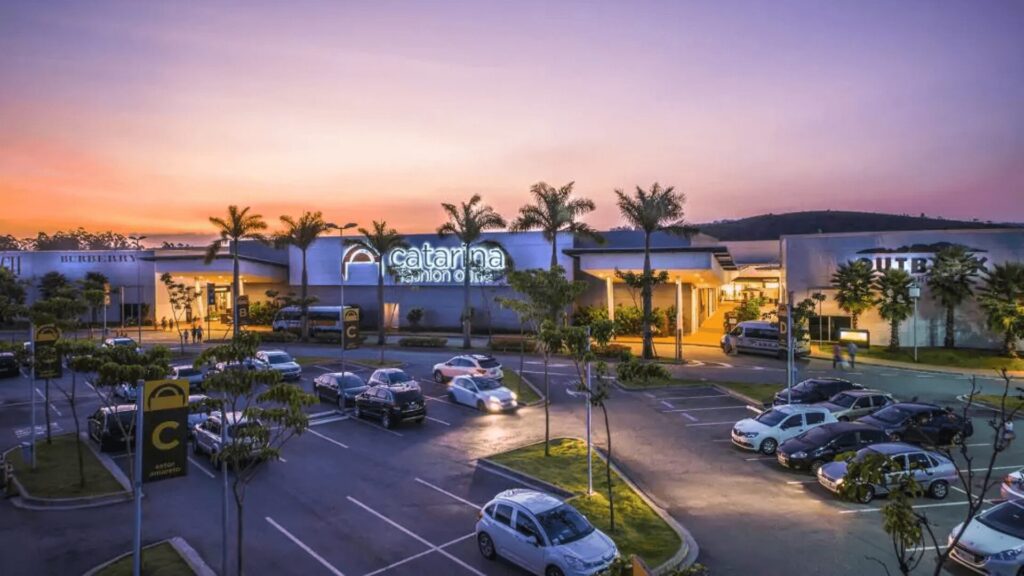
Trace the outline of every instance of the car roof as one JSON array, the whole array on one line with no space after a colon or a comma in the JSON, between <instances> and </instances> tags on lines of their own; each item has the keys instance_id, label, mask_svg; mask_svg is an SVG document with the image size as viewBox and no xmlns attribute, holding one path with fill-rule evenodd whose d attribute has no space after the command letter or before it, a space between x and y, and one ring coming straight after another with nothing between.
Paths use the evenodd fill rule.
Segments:
<instances>
[{"instance_id":1,"label":"car roof","mask_svg":"<svg viewBox=\"0 0 1024 576\"><path fill-rule=\"evenodd\" d=\"M819 405L811 404L810 405L804 404L780 404L772 408L776 410L785 413L793 414L807 412L829 412L828 408Z\"/></svg>"},{"instance_id":2,"label":"car roof","mask_svg":"<svg viewBox=\"0 0 1024 576\"><path fill-rule=\"evenodd\" d=\"M473 359L480 360L494 359L493 356L486 354L471 354L467 356Z\"/></svg>"},{"instance_id":3,"label":"car roof","mask_svg":"<svg viewBox=\"0 0 1024 576\"><path fill-rule=\"evenodd\" d=\"M839 392L839 394L846 394L856 396L879 395L888 395L890 393L875 389L852 389Z\"/></svg>"},{"instance_id":4,"label":"car roof","mask_svg":"<svg viewBox=\"0 0 1024 576\"><path fill-rule=\"evenodd\" d=\"M209 397L203 394L190 394L188 398L189 403L195 402L199 402L204 401L209 399Z\"/></svg>"},{"instance_id":5,"label":"car roof","mask_svg":"<svg viewBox=\"0 0 1024 576\"><path fill-rule=\"evenodd\" d=\"M118 413L123 412L133 411L137 408L135 404L121 404L117 405L108 407L101 407L100 411L108 414L114 412Z\"/></svg>"},{"instance_id":6,"label":"car roof","mask_svg":"<svg viewBox=\"0 0 1024 576\"><path fill-rule=\"evenodd\" d=\"M921 412L933 410L944 410L939 406L934 404L919 402L901 402L891 405L896 407L910 410L916 412Z\"/></svg>"},{"instance_id":7,"label":"car roof","mask_svg":"<svg viewBox=\"0 0 1024 576\"><path fill-rule=\"evenodd\" d=\"M405 372L401 369L396 367L390 367L386 368L380 368L375 371L375 373L389 373L398 372L400 371Z\"/></svg>"},{"instance_id":8,"label":"car roof","mask_svg":"<svg viewBox=\"0 0 1024 576\"><path fill-rule=\"evenodd\" d=\"M186 369L196 369L194 365L188 364L182 364L180 365L176 365L171 368L175 370Z\"/></svg>"},{"instance_id":9,"label":"car roof","mask_svg":"<svg viewBox=\"0 0 1024 576\"><path fill-rule=\"evenodd\" d=\"M517 504L534 514L538 514L557 507L563 504L562 500L548 494L534 490L524 489L509 489L500 493L495 496L495 500L503 500Z\"/></svg>"},{"instance_id":10,"label":"car roof","mask_svg":"<svg viewBox=\"0 0 1024 576\"><path fill-rule=\"evenodd\" d=\"M272 349L268 350L260 350L259 352L267 354L286 354L287 352L283 350L279 349Z\"/></svg>"},{"instance_id":11,"label":"car roof","mask_svg":"<svg viewBox=\"0 0 1024 576\"><path fill-rule=\"evenodd\" d=\"M323 374L325 376L338 377L351 376L360 377L356 373L348 371L342 372L331 372Z\"/></svg>"},{"instance_id":12,"label":"car roof","mask_svg":"<svg viewBox=\"0 0 1024 576\"><path fill-rule=\"evenodd\" d=\"M918 446L900 442L894 442L892 443L883 443L871 445L867 449L889 456L893 456L913 452L929 452L929 451Z\"/></svg>"},{"instance_id":13,"label":"car roof","mask_svg":"<svg viewBox=\"0 0 1024 576\"><path fill-rule=\"evenodd\" d=\"M777 330L779 328L772 323L767 321L742 321L737 324L737 326L742 327L747 327L768 328Z\"/></svg>"},{"instance_id":14,"label":"car roof","mask_svg":"<svg viewBox=\"0 0 1024 576\"><path fill-rule=\"evenodd\" d=\"M14 353L12 352L8 352L4 351L6 352L0 352L0 357L8 357L6 356L14 357Z\"/></svg>"},{"instance_id":15,"label":"car roof","mask_svg":"<svg viewBox=\"0 0 1024 576\"><path fill-rule=\"evenodd\" d=\"M827 423L818 427L818 429L827 431L836 434L859 430L871 430L880 431L879 429L866 423L860 422L836 422L832 423Z\"/></svg>"},{"instance_id":16,"label":"car roof","mask_svg":"<svg viewBox=\"0 0 1024 576\"><path fill-rule=\"evenodd\" d=\"M817 377L813 378L809 378L802 381L797 384L801 384L805 382L822 383L833 383L835 382L848 383L852 384L852 382L846 379L834 377Z\"/></svg>"}]
</instances>

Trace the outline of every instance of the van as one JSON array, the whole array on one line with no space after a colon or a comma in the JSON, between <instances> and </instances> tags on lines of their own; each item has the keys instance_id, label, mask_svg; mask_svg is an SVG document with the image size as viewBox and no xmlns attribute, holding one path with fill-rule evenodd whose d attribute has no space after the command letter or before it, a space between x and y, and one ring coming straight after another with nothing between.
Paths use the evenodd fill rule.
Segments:
<instances>
[{"instance_id":1,"label":"van","mask_svg":"<svg viewBox=\"0 0 1024 576\"><path fill-rule=\"evenodd\" d=\"M101 451L112 451L127 448L127 443L134 439L134 426L136 406L131 404L126 404L110 407L101 407L88 417L88 433L90 438L99 444Z\"/></svg>"},{"instance_id":2,"label":"van","mask_svg":"<svg viewBox=\"0 0 1024 576\"><path fill-rule=\"evenodd\" d=\"M778 325L767 321L745 321L740 323L728 333L723 335L720 343L724 352L728 354L734 352L739 353L743 352L750 353L772 355L783 359L786 354L786 349L780 342L781 337ZM796 343L795 356L804 356L810 353L809 339L805 337Z\"/></svg>"}]
</instances>

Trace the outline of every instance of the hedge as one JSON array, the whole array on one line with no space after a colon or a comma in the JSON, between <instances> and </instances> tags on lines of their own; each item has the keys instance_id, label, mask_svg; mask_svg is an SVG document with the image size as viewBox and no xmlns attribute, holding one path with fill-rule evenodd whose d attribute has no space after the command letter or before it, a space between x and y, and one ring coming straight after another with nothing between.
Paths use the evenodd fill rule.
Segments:
<instances>
[{"instance_id":1,"label":"hedge","mask_svg":"<svg viewBox=\"0 0 1024 576\"><path fill-rule=\"evenodd\" d=\"M489 346L491 350L506 352L518 352L522 349L528 352L533 352L536 348L537 343L535 339L530 337L510 336L496 336L491 338Z\"/></svg>"},{"instance_id":2,"label":"hedge","mask_svg":"<svg viewBox=\"0 0 1024 576\"><path fill-rule=\"evenodd\" d=\"M399 346L404 347L437 348L441 348L446 347L448 342L447 338L433 337L405 337L398 340Z\"/></svg>"}]
</instances>

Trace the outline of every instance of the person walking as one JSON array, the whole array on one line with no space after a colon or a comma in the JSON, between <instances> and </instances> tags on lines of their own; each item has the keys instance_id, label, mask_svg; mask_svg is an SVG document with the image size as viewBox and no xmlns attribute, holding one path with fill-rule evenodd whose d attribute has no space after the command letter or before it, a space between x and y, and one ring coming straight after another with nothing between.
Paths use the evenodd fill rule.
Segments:
<instances>
[{"instance_id":1,"label":"person walking","mask_svg":"<svg viewBox=\"0 0 1024 576\"><path fill-rule=\"evenodd\" d=\"M197 328L194 324L191 329L191 334L193 343L198 343L198 333Z\"/></svg>"},{"instance_id":2,"label":"person walking","mask_svg":"<svg viewBox=\"0 0 1024 576\"><path fill-rule=\"evenodd\" d=\"M1003 427L999 449L1000 451L1007 450L1014 439L1015 439L1014 424L1012 420L1007 420Z\"/></svg>"},{"instance_id":3,"label":"person walking","mask_svg":"<svg viewBox=\"0 0 1024 576\"><path fill-rule=\"evenodd\" d=\"M833 369L834 370L841 366L843 362L842 351L839 344L835 343L833 347L832 361Z\"/></svg>"},{"instance_id":4,"label":"person walking","mask_svg":"<svg viewBox=\"0 0 1024 576\"><path fill-rule=\"evenodd\" d=\"M199 325L196 330L196 334L197 340L198 343L202 343L203 339L203 329L201 325Z\"/></svg>"},{"instance_id":5,"label":"person walking","mask_svg":"<svg viewBox=\"0 0 1024 576\"><path fill-rule=\"evenodd\" d=\"M163 332L167 329L167 320L165 316L161 318L160 323L160 327Z\"/></svg>"},{"instance_id":6,"label":"person walking","mask_svg":"<svg viewBox=\"0 0 1024 576\"><path fill-rule=\"evenodd\" d=\"M857 344L851 341L847 345L847 352L849 356L849 360L851 369L855 369L855 360L858 350Z\"/></svg>"}]
</instances>

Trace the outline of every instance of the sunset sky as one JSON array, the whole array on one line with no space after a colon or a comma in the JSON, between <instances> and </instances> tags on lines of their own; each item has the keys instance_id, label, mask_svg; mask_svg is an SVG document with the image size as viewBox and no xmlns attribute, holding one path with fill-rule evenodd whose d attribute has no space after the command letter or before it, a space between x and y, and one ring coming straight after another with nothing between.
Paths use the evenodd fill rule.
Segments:
<instances>
[{"instance_id":1,"label":"sunset sky","mask_svg":"<svg viewBox=\"0 0 1024 576\"><path fill-rule=\"evenodd\" d=\"M385 219L407 233L434 230L443 218L438 202L466 200L474 191L508 217L525 201L530 183L576 181L578 190L599 203L590 223L602 228L619 224L611 190L659 181L687 193L687 218L696 222L774 212L835 208L1024 222L1024 2L957 1L659 2L406 2L337 0L272 2L2 2L0 19L0 235L81 226L127 232L209 234L208 215L222 213L229 203L249 205L269 219L310 208L337 222Z\"/></svg>"}]
</instances>

